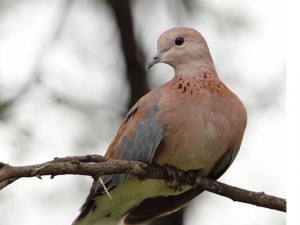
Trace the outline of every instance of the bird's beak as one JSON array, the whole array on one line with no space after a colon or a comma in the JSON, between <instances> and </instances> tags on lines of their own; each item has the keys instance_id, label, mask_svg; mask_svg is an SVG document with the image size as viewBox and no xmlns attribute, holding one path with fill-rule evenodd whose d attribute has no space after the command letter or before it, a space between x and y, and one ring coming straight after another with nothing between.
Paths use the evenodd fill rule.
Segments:
<instances>
[{"instance_id":1,"label":"bird's beak","mask_svg":"<svg viewBox=\"0 0 300 225\"><path fill-rule=\"evenodd\" d=\"M165 52L166 51L161 51L157 52L153 59L146 65L146 70L150 69L153 65L157 63L161 60L163 55Z\"/></svg>"}]
</instances>

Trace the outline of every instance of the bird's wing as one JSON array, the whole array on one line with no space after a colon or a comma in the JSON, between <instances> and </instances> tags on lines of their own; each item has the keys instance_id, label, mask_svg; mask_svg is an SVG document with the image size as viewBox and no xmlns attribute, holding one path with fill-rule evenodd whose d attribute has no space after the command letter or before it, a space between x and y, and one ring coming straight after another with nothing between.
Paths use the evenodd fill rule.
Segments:
<instances>
[{"instance_id":1,"label":"bird's wing","mask_svg":"<svg viewBox=\"0 0 300 225\"><path fill-rule=\"evenodd\" d=\"M107 157L115 159L146 162L147 163L151 163L154 155L157 150L162 144L164 130L163 125L156 120L156 115L159 109L159 105L160 89L155 89L147 94L136 103L127 114L106 154ZM78 220L86 215L90 211L94 204L94 199L100 195L106 194L103 183L108 191L119 185L128 179L129 175L123 174L115 174L113 175L105 175L101 177L103 185L98 179L94 181L91 189L86 201L81 209L81 213L77 219Z\"/></svg>"}]
</instances>

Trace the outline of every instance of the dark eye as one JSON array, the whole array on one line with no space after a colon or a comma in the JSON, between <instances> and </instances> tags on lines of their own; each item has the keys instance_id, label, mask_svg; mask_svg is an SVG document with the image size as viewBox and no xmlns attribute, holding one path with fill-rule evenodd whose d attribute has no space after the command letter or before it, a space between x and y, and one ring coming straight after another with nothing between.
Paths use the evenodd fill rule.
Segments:
<instances>
[{"instance_id":1,"label":"dark eye","mask_svg":"<svg viewBox=\"0 0 300 225\"><path fill-rule=\"evenodd\" d=\"M176 45L182 45L184 42L184 38L180 36L178 37L176 37L175 42Z\"/></svg>"}]
</instances>

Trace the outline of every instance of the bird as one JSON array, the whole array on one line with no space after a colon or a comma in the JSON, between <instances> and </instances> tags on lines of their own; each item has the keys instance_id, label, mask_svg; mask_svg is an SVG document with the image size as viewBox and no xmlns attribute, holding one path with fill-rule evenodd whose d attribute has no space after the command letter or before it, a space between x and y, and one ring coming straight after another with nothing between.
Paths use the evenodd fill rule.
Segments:
<instances>
[{"instance_id":1,"label":"bird","mask_svg":"<svg viewBox=\"0 0 300 225\"><path fill-rule=\"evenodd\" d=\"M186 172L193 171L198 171L201 176L217 180L225 172L235 159L240 148L247 122L247 112L243 103L219 78L207 44L202 34L193 28L183 27L176 27L163 32L157 40L157 53L146 67L147 70L158 63L165 63L174 68L174 77L166 83L152 90L137 101L127 114L109 147L105 156L113 159L137 161L173 168ZM134 176L123 174L116 174L112 175L106 175L94 180L92 187L79 215L72 225L96 225L139 224L151 219L169 214L185 206L194 198L204 191L200 188L194 188L189 185L183 185L178 189L163 180L155 179L149 179L141 180Z\"/></svg>"}]
</instances>

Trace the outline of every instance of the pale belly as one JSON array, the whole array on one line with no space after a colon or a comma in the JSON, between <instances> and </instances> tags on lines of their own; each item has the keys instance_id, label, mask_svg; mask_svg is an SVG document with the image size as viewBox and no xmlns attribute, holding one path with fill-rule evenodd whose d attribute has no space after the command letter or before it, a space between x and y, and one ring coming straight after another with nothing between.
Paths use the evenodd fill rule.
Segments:
<instances>
[{"instance_id":1,"label":"pale belly","mask_svg":"<svg viewBox=\"0 0 300 225\"><path fill-rule=\"evenodd\" d=\"M177 195L191 188L191 186L185 185L181 191L175 191L167 186L164 180L149 179L141 181L134 177L133 177L127 181L120 186L115 188L109 192L112 198L107 195L103 195L98 197L95 202L97 206L93 211L88 214L85 220L88 224L99 225L115 225L119 224L121 218L127 214L128 210L136 206L144 200L148 198L151 198L159 196Z\"/></svg>"}]
</instances>

